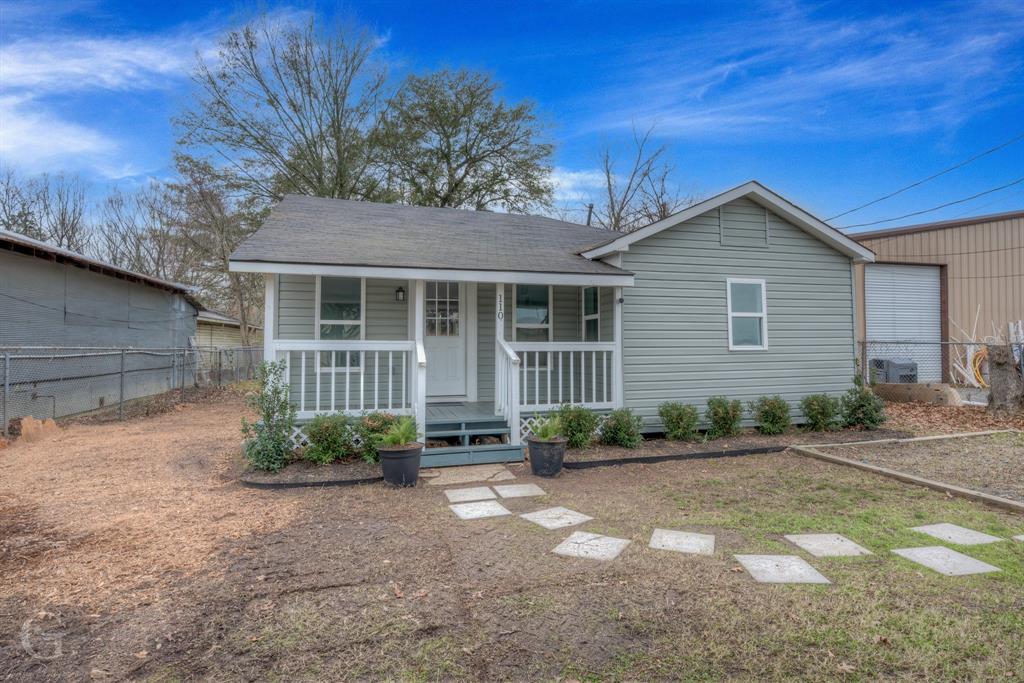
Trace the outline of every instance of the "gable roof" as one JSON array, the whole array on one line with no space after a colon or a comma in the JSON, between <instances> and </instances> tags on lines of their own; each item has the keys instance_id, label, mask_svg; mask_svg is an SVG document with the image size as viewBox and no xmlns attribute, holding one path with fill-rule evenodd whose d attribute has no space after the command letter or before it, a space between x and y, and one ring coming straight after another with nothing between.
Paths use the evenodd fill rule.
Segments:
<instances>
[{"instance_id":1,"label":"gable roof","mask_svg":"<svg viewBox=\"0 0 1024 683\"><path fill-rule=\"evenodd\" d=\"M1015 219L1024 217L1024 209L1006 212L924 223L856 233L852 233L848 236L857 241L882 237L893 237L902 235L968 226L992 222Z\"/></svg>"},{"instance_id":2,"label":"gable roof","mask_svg":"<svg viewBox=\"0 0 1024 683\"><path fill-rule=\"evenodd\" d=\"M273 208L261 228L237 248L230 258L232 269L275 272L266 266L258 268L252 264L287 264L382 268L551 273L617 277L630 276L627 272L603 262L589 260L579 255L580 250L606 237L606 230L537 216L403 205L288 195Z\"/></svg>"},{"instance_id":3,"label":"gable roof","mask_svg":"<svg viewBox=\"0 0 1024 683\"><path fill-rule=\"evenodd\" d=\"M202 307L193 294L194 290L191 286L161 279L119 267L91 257L10 231L0 229L0 249L42 258L60 263L66 263L89 270L120 279L143 284L179 293L198 310Z\"/></svg>"},{"instance_id":4,"label":"gable roof","mask_svg":"<svg viewBox=\"0 0 1024 683\"><path fill-rule=\"evenodd\" d=\"M240 328L241 323L238 319L210 309L204 308L198 311L197 319L197 323L204 323L217 324L232 327ZM252 329L262 329L262 326L249 323L247 326Z\"/></svg>"},{"instance_id":5,"label":"gable roof","mask_svg":"<svg viewBox=\"0 0 1024 683\"><path fill-rule=\"evenodd\" d=\"M803 230L858 262L869 262L874 260L873 252L756 181L750 181L691 206L666 218L634 231L597 243L580 252L586 258L600 258L615 252L628 250L629 245L646 238L740 198L747 198L779 215Z\"/></svg>"}]
</instances>

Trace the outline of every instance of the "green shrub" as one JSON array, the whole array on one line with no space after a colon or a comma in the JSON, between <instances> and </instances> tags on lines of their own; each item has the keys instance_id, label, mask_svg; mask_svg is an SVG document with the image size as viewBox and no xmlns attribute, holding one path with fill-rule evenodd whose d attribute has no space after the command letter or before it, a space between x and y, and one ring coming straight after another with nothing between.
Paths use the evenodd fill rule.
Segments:
<instances>
[{"instance_id":1,"label":"green shrub","mask_svg":"<svg viewBox=\"0 0 1024 683\"><path fill-rule=\"evenodd\" d=\"M411 416L404 416L399 418L388 427L384 433L378 436L378 446L397 447L409 445L415 443L417 439L417 425Z\"/></svg>"},{"instance_id":2,"label":"green shrub","mask_svg":"<svg viewBox=\"0 0 1024 683\"><path fill-rule=\"evenodd\" d=\"M780 396L762 396L756 401L750 403L750 410L759 427L760 433L768 435L774 435L784 433L791 423L790 410L789 404Z\"/></svg>"},{"instance_id":3,"label":"green shrub","mask_svg":"<svg viewBox=\"0 0 1024 683\"><path fill-rule=\"evenodd\" d=\"M383 412L373 412L365 415L358 421L357 432L359 437L362 457L366 462L373 463L379 462L379 455L377 447L383 435L399 420L398 416Z\"/></svg>"},{"instance_id":4,"label":"green shrub","mask_svg":"<svg viewBox=\"0 0 1024 683\"><path fill-rule=\"evenodd\" d=\"M801 401L801 408L806 418L808 426L812 431L827 431L835 428L840 409L840 401L834 397L824 394L814 394L804 397Z\"/></svg>"},{"instance_id":5,"label":"green shrub","mask_svg":"<svg viewBox=\"0 0 1024 683\"><path fill-rule=\"evenodd\" d=\"M859 427L869 430L875 430L887 419L884 412L884 401L869 388L865 386L860 376L854 376L854 382L855 386L848 390L841 400L841 408L843 421L846 426Z\"/></svg>"},{"instance_id":6,"label":"green shrub","mask_svg":"<svg viewBox=\"0 0 1024 683\"><path fill-rule=\"evenodd\" d=\"M600 436L601 444L620 446L627 448L637 448L643 440L641 432L642 422L640 417L633 414L629 408L621 408L609 413L601 427Z\"/></svg>"},{"instance_id":7,"label":"green shrub","mask_svg":"<svg viewBox=\"0 0 1024 683\"><path fill-rule=\"evenodd\" d=\"M355 441L356 430L347 416L339 414L333 415L316 415L305 428L308 444L303 455L305 459L316 464L327 464L336 460L348 459L356 455L358 451Z\"/></svg>"},{"instance_id":8,"label":"green shrub","mask_svg":"<svg viewBox=\"0 0 1024 683\"><path fill-rule=\"evenodd\" d=\"M245 444L245 455L251 466L258 470L277 472L284 468L292 451L291 436L295 421L295 410L289 400L289 387L285 380L286 362L263 362L257 369L258 390L247 396L247 405L260 416L252 423L242 418L242 433L247 440Z\"/></svg>"},{"instance_id":9,"label":"green shrub","mask_svg":"<svg viewBox=\"0 0 1024 683\"><path fill-rule=\"evenodd\" d=\"M698 436L699 413L696 407L678 402L670 401L661 404L657 410L664 426L666 437L672 440L695 440Z\"/></svg>"},{"instance_id":10,"label":"green shrub","mask_svg":"<svg viewBox=\"0 0 1024 683\"><path fill-rule=\"evenodd\" d=\"M561 429L560 422L556 414L545 418L537 417L537 421L532 430L532 434L535 439L543 441L553 441L561 436Z\"/></svg>"},{"instance_id":11,"label":"green shrub","mask_svg":"<svg viewBox=\"0 0 1024 683\"><path fill-rule=\"evenodd\" d=\"M592 411L583 407L566 404L560 408L557 415L562 431L562 435L566 438L568 447L577 449L584 448L590 444L593 439L598 423L598 416Z\"/></svg>"},{"instance_id":12,"label":"green shrub","mask_svg":"<svg viewBox=\"0 0 1024 683\"><path fill-rule=\"evenodd\" d=\"M736 435L740 432L740 428L743 412L742 402L738 400L729 400L723 396L712 396L707 401L707 409L704 417L708 423L707 438L716 438Z\"/></svg>"}]
</instances>

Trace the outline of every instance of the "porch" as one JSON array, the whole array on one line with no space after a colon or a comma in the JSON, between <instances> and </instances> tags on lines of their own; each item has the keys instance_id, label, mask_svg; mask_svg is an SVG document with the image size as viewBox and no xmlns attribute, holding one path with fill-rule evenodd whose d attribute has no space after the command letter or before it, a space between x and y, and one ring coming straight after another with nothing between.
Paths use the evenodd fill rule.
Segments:
<instances>
[{"instance_id":1,"label":"porch","mask_svg":"<svg viewBox=\"0 0 1024 683\"><path fill-rule=\"evenodd\" d=\"M568 403L605 411L621 405L621 287L592 284L515 283L450 280L352 278L329 275L269 275L265 276L269 318L266 323L265 358L286 361L289 392L300 423L322 413L364 414L375 411L414 416L425 444L424 466L516 461L522 459L522 439L529 434L534 417Z\"/></svg>"}]
</instances>

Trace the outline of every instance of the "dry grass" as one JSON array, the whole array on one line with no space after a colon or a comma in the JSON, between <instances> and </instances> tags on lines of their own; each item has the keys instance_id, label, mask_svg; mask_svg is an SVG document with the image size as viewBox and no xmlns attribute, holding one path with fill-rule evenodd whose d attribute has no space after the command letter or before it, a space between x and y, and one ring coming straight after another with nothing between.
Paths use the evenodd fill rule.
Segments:
<instances>
[{"instance_id":1,"label":"dry grass","mask_svg":"<svg viewBox=\"0 0 1024 683\"><path fill-rule=\"evenodd\" d=\"M572 530L547 531L516 517L456 522L436 486L397 491L378 486L274 492L243 489L231 480L237 463L238 398L126 424L69 428L55 443L3 451L1 532L21 550L3 555L0 614L5 651L0 670L18 680L121 678L153 680L550 680L562 677L592 680L912 678L954 680L1023 678L1024 545L1007 542L969 549L970 554L1004 568L1002 574L951 579L935 575L890 554L891 548L935 543L906 529L927 522L949 521L1001 536L1024 533L1024 519L854 470L784 454L581 470L540 482L547 497L506 501L514 513L561 504L596 518L581 528L632 540L620 559L607 563L560 558L549 551ZM770 586L755 584L731 559L736 552L796 552L780 535L814 530L841 532L875 552L871 557L811 561L835 583L831 586ZM712 531L719 541L714 557L684 557L653 551L645 543L655 526ZM64 656L50 662L29 659L15 641L21 624L41 611L63 637ZM532 480L521 466L513 468L521 482Z\"/></svg>"}]
</instances>

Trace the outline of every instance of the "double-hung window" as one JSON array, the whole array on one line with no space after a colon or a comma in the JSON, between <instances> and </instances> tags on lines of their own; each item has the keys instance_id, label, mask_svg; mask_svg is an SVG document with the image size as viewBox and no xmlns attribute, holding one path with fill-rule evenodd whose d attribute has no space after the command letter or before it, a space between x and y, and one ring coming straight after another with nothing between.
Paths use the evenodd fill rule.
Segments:
<instances>
[{"instance_id":1,"label":"double-hung window","mask_svg":"<svg viewBox=\"0 0 1024 683\"><path fill-rule=\"evenodd\" d=\"M365 338L364 297L364 281L360 278L319 277L317 288L317 339L327 341L357 341ZM334 351L334 367L340 371L360 367L360 351ZM320 353L320 367L324 369L332 367L331 352Z\"/></svg>"},{"instance_id":2,"label":"double-hung window","mask_svg":"<svg viewBox=\"0 0 1024 683\"><path fill-rule=\"evenodd\" d=\"M727 283L727 294L729 349L738 351L755 350L764 350L768 349L767 334L766 287L764 279L728 278Z\"/></svg>"},{"instance_id":3,"label":"double-hung window","mask_svg":"<svg viewBox=\"0 0 1024 683\"><path fill-rule=\"evenodd\" d=\"M551 340L551 287L547 285L521 285L515 285L515 314L513 332L513 340L523 342L547 342Z\"/></svg>"},{"instance_id":4,"label":"double-hung window","mask_svg":"<svg viewBox=\"0 0 1024 683\"><path fill-rule=\"evenodd\" d=\"M582 338L584 342L596 342L600 341L600 296L598 287L584 287L582 291Z\"/></svg>"}]
</instances>

